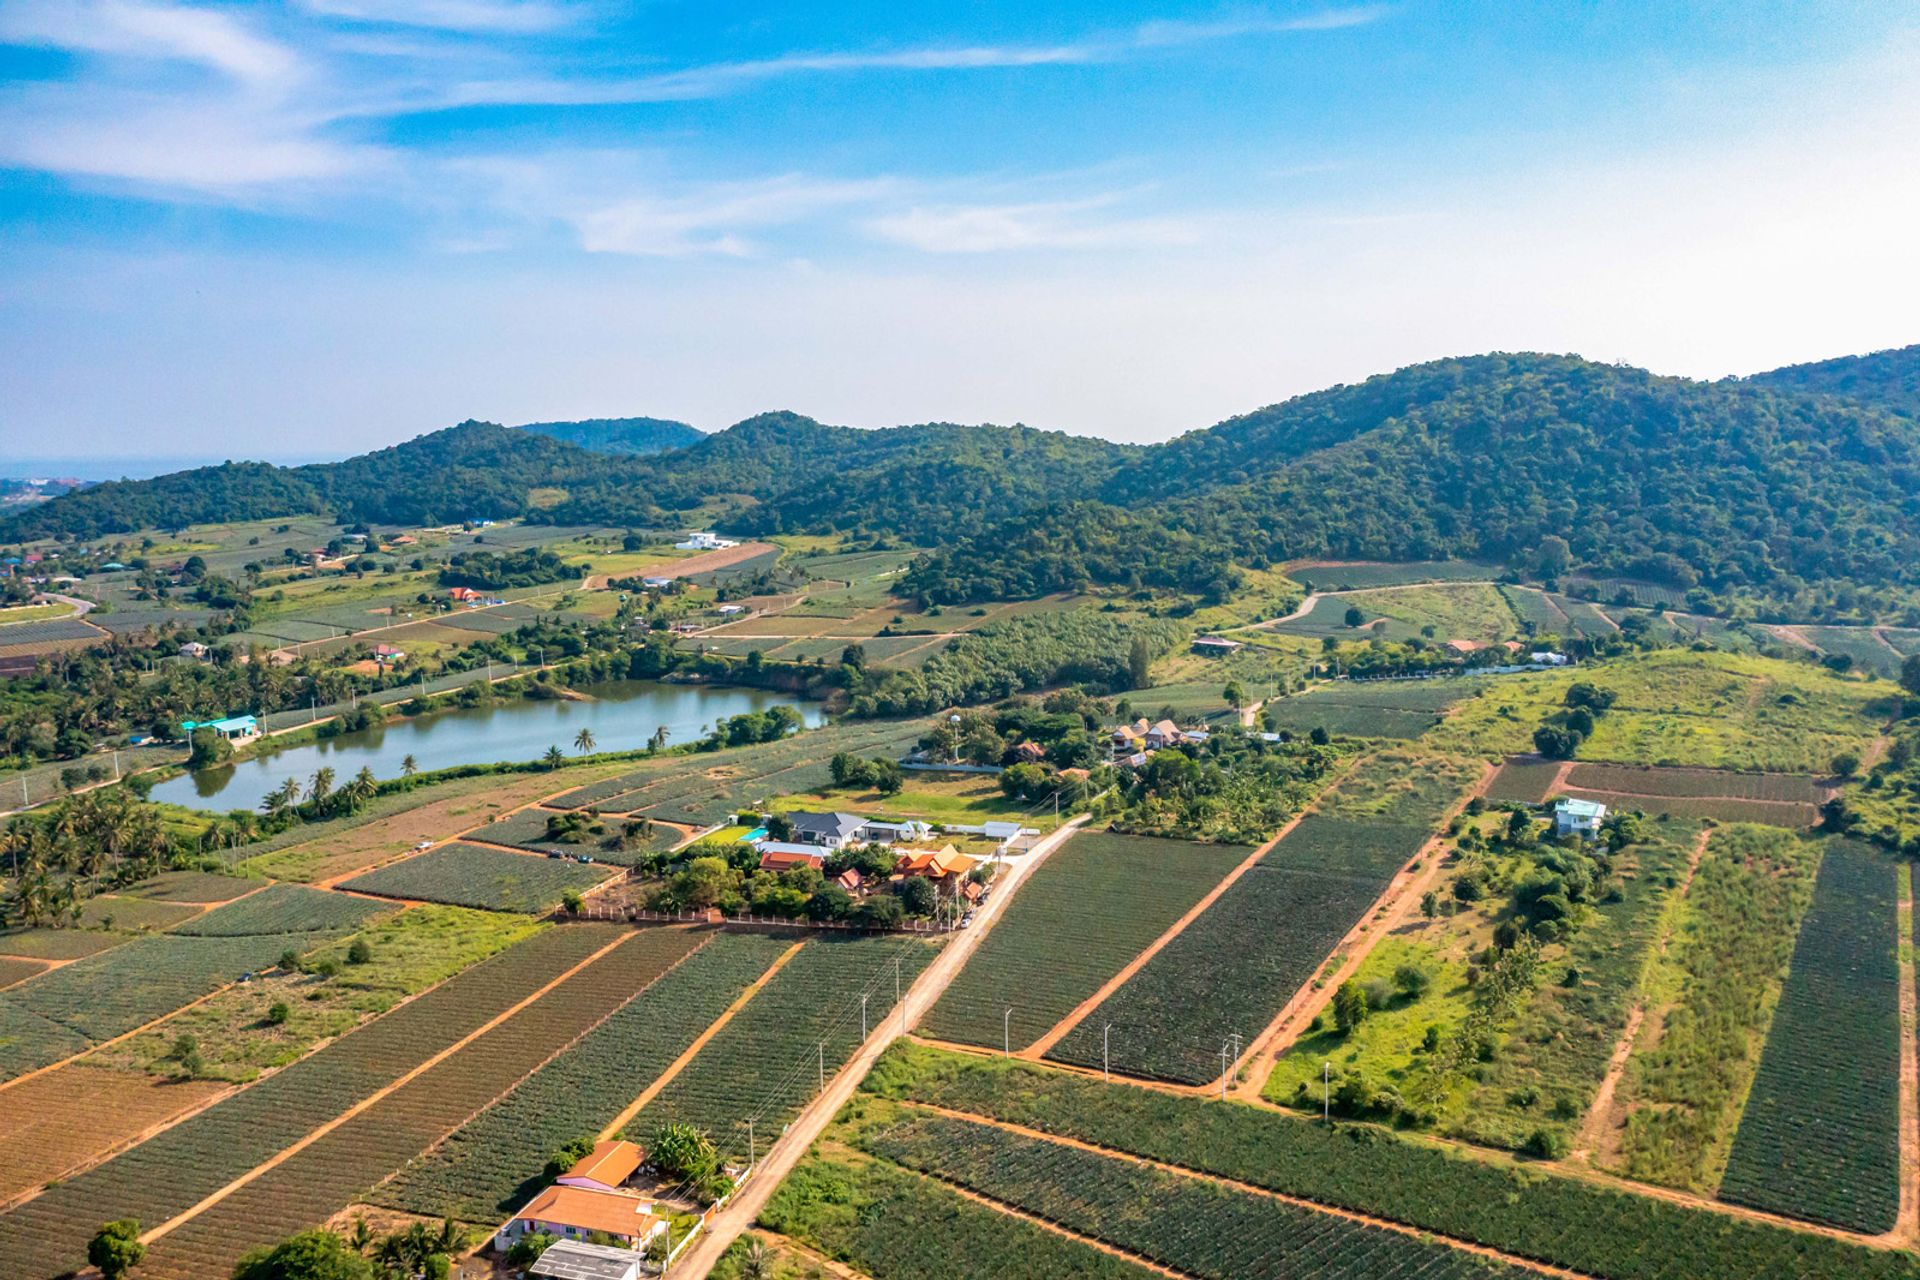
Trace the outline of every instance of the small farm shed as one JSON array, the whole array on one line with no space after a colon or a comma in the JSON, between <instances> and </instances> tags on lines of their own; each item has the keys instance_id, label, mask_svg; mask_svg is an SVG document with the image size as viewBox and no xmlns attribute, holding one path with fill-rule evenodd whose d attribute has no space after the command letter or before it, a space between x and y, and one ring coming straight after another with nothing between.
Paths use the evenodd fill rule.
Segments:
<instances>
[{"instance_id":1,"label":"small farm shed","mask_svg":"<svg viewBox=\"0 0 1920 1280\"><path fill-rule=\"evenodd\" d=\"M553 1280L636 1280L642 1273L642 1257L632 1250L562 1239L551 1245L529 1269L528 1275Z\"/></svg>"}]
</instances>

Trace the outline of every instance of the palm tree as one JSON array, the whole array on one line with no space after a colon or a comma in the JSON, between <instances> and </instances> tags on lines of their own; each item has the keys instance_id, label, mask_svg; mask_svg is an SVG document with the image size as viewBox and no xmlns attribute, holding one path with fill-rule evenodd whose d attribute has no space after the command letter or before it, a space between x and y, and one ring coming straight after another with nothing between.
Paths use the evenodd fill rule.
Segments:
<instances>
[{"instance_id":1,"label":"palm tree","mask_svg":"<svg viewBox=\"0 0 1920 1280\"><path fill-rule=\"evenodd\" d=\"M313 774L309 790L309 798L317 805L323 804L331 793L336 774L331 767L324 766Z\"/></svg>"},{"instance_id":2,"label":"palm tree","mask_svg":"<svg viewBox=\"0 0 1920 1280\"><path fill-rule=\"evenodd\" d=\"M649 739L648 746L650 751L656 752L664 748L670 736L670 732L667 726L659 725Z\"/></svg>"},{"instance_id":3,"label":"palm tree","mask_svg":"<svg viewBox=\"0 0 1920 1280\"><path fill-rule=\"evenodd\" d=\"M347 1238L349 1245L356 1252L364 1256L372 1246L374 1239L373 1231L363 1216L357 1214L353 1221L352 1228Z\"/></svg>"},{"instance_id":4,"label":"palm tree","mask_svg":"<svg viewBox=\"0 0 1920 1280\"><path fill-rule=\"evenodd\" d=\"M597 744L594 734L589 728L582 728L577 734L574 740L574 744L576 751L583 755L592 753Z\"/></svg>"},{"instance_id":5,"label":"palm tree","mask_svg":"<svg viewBox=\"0 0 1920 1280\"><path fill-rule=\"evenodd\" d=\"M404 777L411 778L418 772L418 764L413 754L407 754L401 763L401 770Z\"/></svg>"},{"instance_id":6,"label":"palm tree","mask_svg":"<svg viewBox=\"0 0 1920 1280\"><path fill-rule=\"evenodd\" d=\"M763 1241L755 1238L748 1243L741 1256L738 1274L741 1280L772 1280L772 1258Z\"/></svg>"},{"instance_id":7,"label":"palm tree","mask_svg":"<svg viewBox=\"0 0 1920 1280\"><path fill-rule=\"evenodd\" d=\"M556 744L549 747L543 758L545 766L550 770L557 770L564 764L565 760L564 754Z\"/></svg>"}]
</instances>

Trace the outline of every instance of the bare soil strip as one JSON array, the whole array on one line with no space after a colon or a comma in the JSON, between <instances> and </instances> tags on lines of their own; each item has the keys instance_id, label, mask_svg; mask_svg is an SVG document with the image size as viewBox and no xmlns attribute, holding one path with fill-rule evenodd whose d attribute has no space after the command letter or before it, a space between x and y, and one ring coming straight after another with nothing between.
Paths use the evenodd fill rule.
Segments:
<instances>
[{"instance_id":1,"label":"bare soil strip","mask_svg":"<svg viewBox=\"0 0 1920 1280\"><path fill-rule=\"evenodd\" d=\"M1614 1114L1615 1095L1636 1045L1647 1011L1643 996L1630 1012L1593 1102L1576 1138L1570 1158L1593 1163L1596 1150L1609 1157L1616 1153L1619 1125ZM1669 901L1674 906L1685 902L1714 828L1702 829L1695 843L1682 879ZM1669 919L1657 943L1650 951L1642 971L1642 981L1665 956L1671 943L1674 920ZM1656 1032L1665 1016L1665 1010L1656 1010L1654 1021Z\"/></svg>"},{"instance_id":2,"label":"bare soil strip","mask_svg":"<svg viewBox=\"0 0 1920 1280\"><path fill-rule=\"evenodd\" d=\"M901 1104L913 1109L992 1127L1020 1136L1102 1155L1199 1182L1210 1183L1244 1193L1413 1238L1438 1242L1455 1249L1541 1274L1575 1280L1585 1280L1585 1273L1571 1271L1385 1219L1334 1207L1277 1192L1242 1181L1204 1173L1119 1150L931 1104L908 1101Z\"/></svg>"},{"instance_id":3,"label":"bare soil strip","mask_svg":"<svg viewBox=\"0 0 1920 1280\"><path fill-rule=\"evenodd\" d=\"M1185 913L1111 978L1056 1023L1046 1034L1015 1056L1037 1062L1082 1020L1137 973L1156 954L1171 942L1294 829L1319 804L1317 798L1289 819L1271 839L1256 848ZM1354 762L1349 761L1321 793L1331 791L1352 767Z\"/></svg>"},{"instance_id":4,"label":"bare soil strip","mask_svg":"<svg viewBox=\"0 0 1920 1280\"><path fill-rule=\"evenodd\" d=\"M1447 826L1475 798L1483 795L1499 768L1483 762L1480 778L1438 818L1435 831L1329 954L1346 956L1334 973L1309 979L1262 1031L1255 1036L1228 1072L1230 1078L1240 1071L1241 1063L1269 1065L1292 1046L1302 1029L1328 1003L1339 986L1360 968L1380 939L1388 935L1442 871L1439 849L1445 844ZM1258 1095L1265 1082L1266 1070L1249 1070L1232 1087L1236 1095ZM1417 873L1410 870L1416 862L1422 867Z\"/></svg>"},{"instance_id":5,"label":"bare soil strip","mask_svg":"<svg viewBox=\"0 0 1920 1280\"><path fill-rule=\"evenodd\" d=\"M519 1001L385 1085L333 1119L315 1128L301 1139L181 1213L144 1233L140 1241L149 1244L215 1205L340 1127L536 1002L638 934L624 932Z\"/></svg>"},{"instance_id":6,"label":"bare soil strip","mask_svg":"<svg viewBox=\"0 0 1920 1280\"><path fill-rule=\"evenodd\" d=\"M1901 1062L1900 1099L1900 1200L1895 1229L1885 1237L1888 1243L1909 1247L1920 1237L1920 1046L1916 1046L1916 1034L1920 1027L1920 1008L1917 1004L1916 983L1912 953L1914 938L1914 896L1911 874L1906 877L1905 892L1897 908L1899 945Z\"/></svg>"}]
</instances>

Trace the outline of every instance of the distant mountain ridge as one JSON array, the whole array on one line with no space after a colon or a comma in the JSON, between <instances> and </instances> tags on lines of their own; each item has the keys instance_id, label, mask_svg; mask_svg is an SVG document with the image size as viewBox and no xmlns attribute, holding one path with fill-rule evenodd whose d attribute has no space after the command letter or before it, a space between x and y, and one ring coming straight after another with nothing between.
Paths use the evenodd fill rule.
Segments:
<instances>
[{"instance_id":1,"label":"distant mountain ridge","mask_svg":"<svg viewBox=\"0 0 1920 1280\"><path fill-rule=\"evenodd\" d=\"M850 532L934 547L901 583L907 592L939 604L1020 597L1099 584L1173 587L1217 596L1231 589L1238 571L1297 558L1416 559L1468 556L1530 564L1547 538L1565 539L1579 568L1773 600L1840 601L1853 586L1920 587L1920 419L1905 413L1920 366L1919 347L1708 384L1550 353L1501 353L1434 361L1284 401L1151 447L1013 426L927 424L872 430L831 426L789 411L766 413L658 453L596 452L542 431L470 422L345 462L290 468L238 463L72 493L9 517L0 536L91 535L157 525L331 511L347 519L411 524L508 515L565 524L681 525L695 519L741 534ZM649 419L566 425L561 433L611 449L685 437Z\"/></svg>"},{"instance_id":2,"label":"distant mountain ridge","mask_svg":"<svg viewBox=\"0 0 1920 1280\"><path fill-rule=\"evenodd\" d=\"M691 446L706 438L705 433L685 422L642 416L531 423L523 424L514 429L538 434L604 454L644 456Z\"/></svg>"}]
</instances>

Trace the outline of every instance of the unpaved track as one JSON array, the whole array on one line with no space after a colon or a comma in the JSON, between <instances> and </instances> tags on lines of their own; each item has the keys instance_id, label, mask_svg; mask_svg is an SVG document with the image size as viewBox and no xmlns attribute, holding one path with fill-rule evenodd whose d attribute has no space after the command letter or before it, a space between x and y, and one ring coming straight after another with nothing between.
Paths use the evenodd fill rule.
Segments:
<instances>
[{"instance_id":1,"label":"unpaved track","mask_svg":"<svg viewBox=\"0 0 1920 1280\"><path fill-rule=\"evenodd\" d=\"M911 1025L915 1016L931 1007L976 950L1026 877L1089 819L1083 813L1047 836L1011 866L970 928L958 932L906 992L901 1017L885 1017L848 1062L772 1144L760 1164L672 1270L673 1274L693 1280L707 1275L734 1239L752 1224L774 1190L864 1078L882 1052Z\"/></svg>"}]
</instances>

